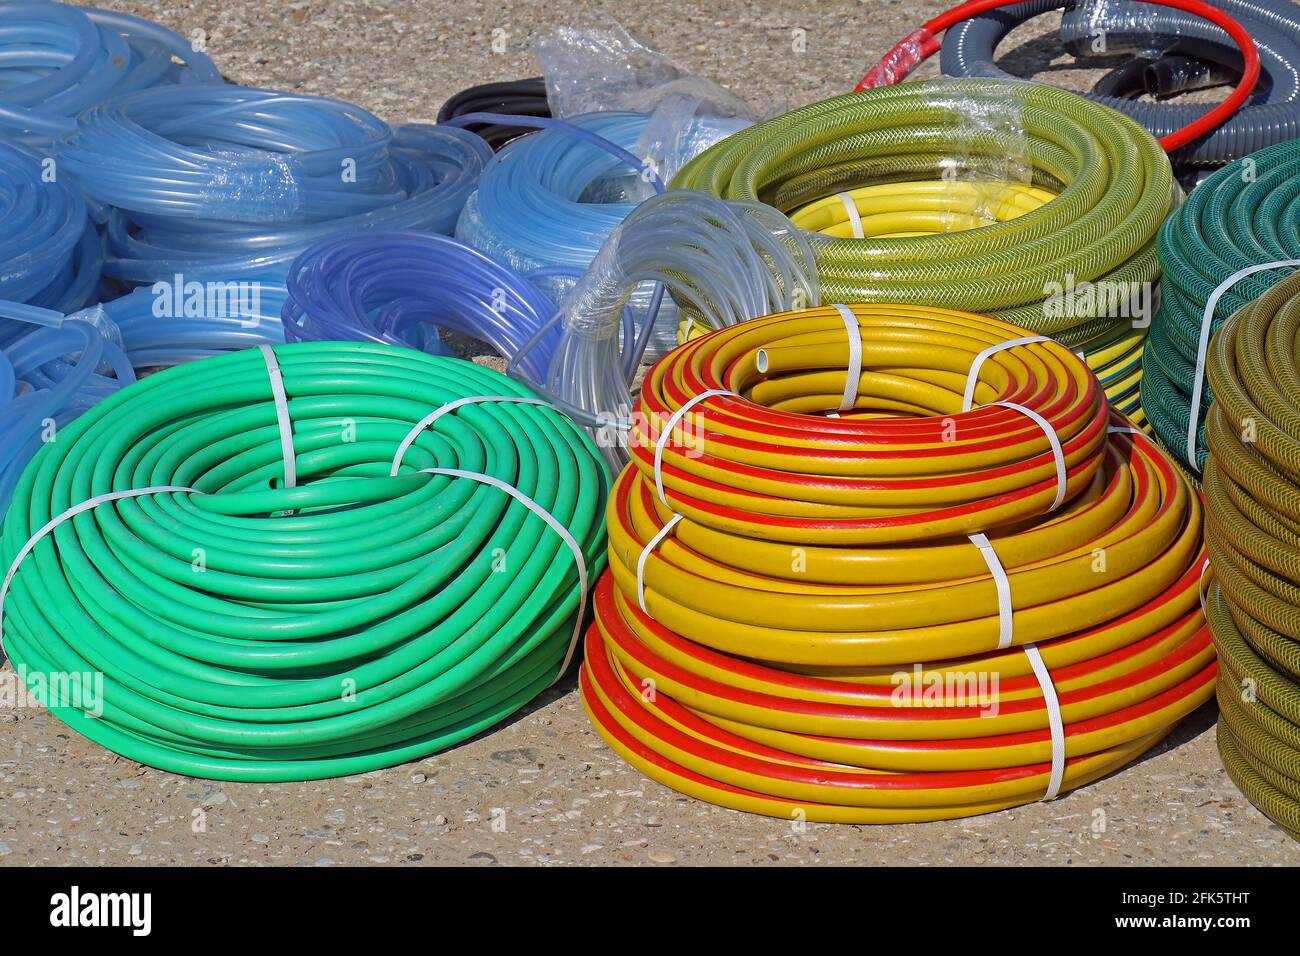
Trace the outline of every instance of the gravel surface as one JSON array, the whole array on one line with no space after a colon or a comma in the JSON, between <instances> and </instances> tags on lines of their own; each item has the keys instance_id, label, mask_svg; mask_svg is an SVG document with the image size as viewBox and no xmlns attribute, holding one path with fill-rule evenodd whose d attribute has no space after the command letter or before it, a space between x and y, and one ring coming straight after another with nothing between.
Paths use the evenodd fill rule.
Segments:
<instances>
[{"instance_id":1,"label":"gravel surface","mask_svg":"<svg viewBox=\"0 0 1300 956\"><path fill-rule=\"evenodd\" d=\"M1132 767L1056 801L964 821L892 827L806 825L742 814L685 798L642 777L613 754L589 727L571 678L494 733L424 761L348 779L267 786L211 783L140 767L81 738L41 709L0 712L0 864L246 864L755 864L1300 864L1300 847L1243 800L1219 765L1211 706L1192 715L1167 742ZM645 3L542 0L509 3L318 0L102 0L102 5L143 15L189 35L202 29L211 54L232 82L346 97L393 121L432 119L445 97L472 83L536 74L530 42L555 27L617 17L643 42L695 72L722 82L767 114L846 90L891 42L948 4L931 0L797 3L786 0ZM1087 82L1093 73L1060 69L1042 35L1053 23L1046 18L1010 38L1008 65L1041 71L1061 86Z\"/></svg>"}]
</instances>

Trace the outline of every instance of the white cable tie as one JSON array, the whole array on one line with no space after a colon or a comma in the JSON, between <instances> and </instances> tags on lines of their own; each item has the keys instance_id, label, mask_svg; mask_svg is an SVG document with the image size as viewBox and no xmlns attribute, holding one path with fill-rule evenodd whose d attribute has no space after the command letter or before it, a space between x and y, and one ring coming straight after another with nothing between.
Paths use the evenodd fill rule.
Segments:
<instances>
[{"instance_id":1,"label":"white cable tie","mask_svg":"<svg viewBox=\"0 0 1300 956\"><path fill-rule=\"evenodd\" d=\"M856 406L859 381L862 371L862 344L861 333L857 318L847 305L837 304L833 306L839 313L844 323L849 342L849 359L841 402L837 411L844 412L852 409Z\"/></svg>"},{"instance_id":2,"label":"white cable tie","mask_svg":"<svg viewBox=\"0 0 1300 956\"><path fill-rule=\"evenodd\" d=\"M1048 513L1055 511L1063 503L1067 489L1068 477L1065 458L1062 445L1054 428L1045 418L1032 409L1012 402L996 402L986 407L1004 407L1019 412L1032 420L1043 432L1049 441L1054 457L1057 482L1057 489L1054 501L1048 509Z\"/></svg>"},{"instance_id":3,"label":"white cable tie","mask_svg":"<svg viewBox=\"0 0 1300 956\"><path fill-rule=\"evenodd\" d=\"M1001 351L1025 345L1051 341L1048 337L1037 335L1031 335L1004 341L988 347L976 355L969 370L963 396L962 411L969 411L973 405L974 393L978 383L980 372L985 361L993 355Z\"/></svg>"},{"instance_id":4,"label":"white cable tie","mask_svg":"<svg viewBox=\"0 0 1300 956\"><path fill-rule=\"evenodd\" d=\"M1211 328L1218 303L1224 294L1240 280L1258 272L1287 267L1300 267L1300 259L1288 259L1253 265L1235 272L1218 284L1207 299L1202 319L1189 410L1189 421L1186 450L1188 465L1197 471L1196 460L1197 432L1200 421L1200 406L1204 388L1204 382Z\"/></svg>"},{"instance_id":5,"label":"white cable tie","mask_svg":"<svg viewBox=\"0 0 1300 956\"><path fill-rule=\"evenodd\" d=\"M428 414L412 427L399 445L391 467L390 476L397 476L405 454L422 433L444 415L466 405L482 403L510 403L553 407L546 401L532 397L497 395L463 397L447 403Z\"/></svg>"},{"instance_id":6,"label":"white cable tie","mask_svg":"<svg viewBox=\"0 0 1300 956\"><path fill-rule=\"evenodd\" d=\"M1058 695L1049 671L1036 644L1028 643L1023 649L1041 689L1048 718L1051 740L1051 769L1048 785L1041 800L1053 800L1058 796L1064 775L1066 755L1064 723Z\"/></svg>"},{"instance_id":7,"label":"white cable tie","mask_svg":"<svg viewBox=\"0 0 1300 956\"><path fill-rule=\"evenodd\" d=\"M287 396L284 385L282 372L273 348L263 343L259 348L266 364L273 398L275 404L283 462L285 488L290 489L297 487L296 454L293 442L292 425L287 406Z\"/></svg>"},{"instance_id":8,"label":"white cable tie","mask_svg":"<svg viewBox=\"0 0 1300 956\"><path fill-rule=\"evenodd\" d=\"M207 494L191 487L168 485L107 493L92 497L71 507L50 520L32 535L15 556L0 586L0 655L5 655L3 641L3 607L12 582L22 562L34 549L39 542L62 524L78 515L110 502L154 494L176 493Z\"/></svg>"},{"instance_id":9,"label":"white cable tie","mask_svg":"<svg viewBox=\"0 0 1300 956\"><path fill-rule=\"evenodd\" d=\"M1203 616L1208 618L1208 612L1204 582L1206 573L1210 568L1210 561L1207 557L1203 563L1198 579L1198 597Z\"/></svg>"},{"instance_id":10,"label":"white cable tie","mask_svg":"<svg viewBox=\"0 0 1300 956\"><path fill-rule=\"evenodd\" d=\"M672 531L682 519L683 515L674 513L667 523L655 534L642 550L638 558L636 570L636 579L638 603L642 612L653 619L645 604L644 585L644 575L646 562L650 554Z\"/></svg>"},{"instance_id":11,"label":"white cable tie","mask_svg":"<svg viewBox=\"0 0 1300 956\"><path fill-rule=\"evenodd\" d=\"M676 426L695 405L711 397L720 396L740 397L733 391L721 389L710 389L698 394L686 402L672 414L661 431L656 442L654 458L654 474L656 490L660 501L667 506L662 477L662 460L664 450Z\"/></svg>"},{"instance_id":12,"label":"white cable tie","mask_svg":"<svg viewBox=\"0 0 1300 956\"><path fill-rule=\"evenodd\" d=\"M995 550L984 533L977 533L968 536L970 541L979 549L994 580L998 601L999 623L999 638L997 647L1000 651L1011 646L1013 639L1013 612L1009 579Z\"/></svg>"},{"instance_id":13,"label":"white cable tie","mask_svg":"<svg viewBox=\"0 0 1300 956\"><path fill-rule=\"evenodd\" d=\"M853 238L860 239L866 238L861 217L854 200L849 193L843 191L836 194L843 205L846 212L848 221L851 226Z\"/></svg>"},{"instance_id":14,"label":"white cable tie","mask_svg":"<svg viewBox=\"0 0 1300 956\"><path fill-rule=\"evenodd\" d=\"M559 680L566 671L574 655L580 638L587 605L588 570L581 546L571 532L549 512L524 493L501 479L485 474L455 469L429 468L421 469L419 473L469 479L504 491L546 522L559 536L573 553L579 576L580 601L572 635L562 664L552 684Z\"/></svg>"}]
</instances>

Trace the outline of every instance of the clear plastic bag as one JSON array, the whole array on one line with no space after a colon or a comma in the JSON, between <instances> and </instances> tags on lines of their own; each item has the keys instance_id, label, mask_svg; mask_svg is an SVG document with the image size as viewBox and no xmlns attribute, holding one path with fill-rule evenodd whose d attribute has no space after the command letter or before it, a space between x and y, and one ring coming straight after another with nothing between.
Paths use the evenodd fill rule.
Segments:
<instances>
[{"instance_id":1,"label":"clear plastic bag","mask_svg":"<svg viewBox=\"0 0 1300 956\"><path fill-rule=\"evenodd\" d=\"M1063 14L1061 32L1062 41L1072 54L1084 59L1101 59L1125 56L1154 60L1175 46L1177 38L1166 29L1162 35L1160 28L1162 21L1167 19L1166 11L1154 4L1129 0L1081 0Z\"/></svg>"},{"instance_id":2,"label":"clear plastic bag","mask_svg":"<svg viewBox=\"0 0 1300 956\"><path fill-rule=\"evenodd\" d=\"M560 119L597 111L622 110L649 113L669 97L700 101L700 111L711 115L754 118L746 102L715 83L688 73L667 57L640 44L616 21L607 20L593 28L564 27L536 41L533 49L543 69L552 115Z\"/></svg>"},{"instance_id":3,"label":"clear plastic bag","mask_svg":"<svg viewBox=\"0 0 1300 956\"><path fill-rule=\"evenodd\" d=\"M667 182L682 164L720 139L758 119L748 104L716 83L689 73L668 58L640 44L619 23L608 19L594 28L564 27L537 41L533 47L543 70L552 115L561 119L601 111L628 111L651 115L635 151L649 170ZM646 177L628 177L620 183L623 198L638 202L651 194Z\"/></svg>"},{"instance_id":4,"label":"clear plastic bag","mask_svg":"<svg viewBox=\"0 0 1300 956\"><path fill-rule=\"evenodd\" d=\"M1028 198L1026 194L1034 179L1027 135L1023 123L1020 100L1012 94L967 96L954 91L951 85L940 82L924 84L922 92L929 105L942 112L950 129L946 155L940 160L940 178L946 186L940 193L938 231L960 231L1011 219L1024 211Z\"/></svg>"}]
</instances>

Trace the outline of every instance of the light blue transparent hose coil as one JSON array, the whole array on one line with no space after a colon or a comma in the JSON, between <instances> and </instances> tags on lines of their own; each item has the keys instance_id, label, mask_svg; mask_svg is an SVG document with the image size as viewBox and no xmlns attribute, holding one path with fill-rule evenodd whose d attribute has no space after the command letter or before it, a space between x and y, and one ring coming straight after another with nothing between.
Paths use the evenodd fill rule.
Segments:
<instances>
[{"instance_id":1,"label":"light blue transparent hose coil","mask_svg":"<svg viewBox=\"0 0 1300 956\"><path fill-rule=\"evenodd\" d=\"M175 277L142 287L100 306L120 334L122 348L135 370L168 367L232 351L285 342L280 316L288 292L282 282L263 279L194 280Z\"/></svg>"},{"instance_id":2,"label":"light blue transparent hose coil","mask_svg":"<svg viewBox=\"0 0 1300 956\"><path fill-rule=\"evenodd\" d=\"M621 159L561 128L551 128L516 139L496 154L485 170L476 191L470 197L456 227L456 237L533 279L557 304L595 256L606 239L640 202L653 194L650 170L630 170ZM634 154L653 117L648 113L604 112L573 117L564 121L595 134ZM706 144L748 124L737 119L695 118L691 123L701 129L681 135L682 143ZM673 345L670 333L676 327L676 308L666 300L660 310L651 352L660 353ZM648 284L635 291L630 303L639 324L649 310L654 289Z\"/></svg>"},{"instance_id":3,"label":"light blue transparent hose coil","mask_svg":"<svg viewBox=\"0 0 1300 956\"><path fill-rule=\"evenodd\" d=\"M0 142L0 299L10 301L0 320L0 348L30 331L29 321L42 322L44 309L64 313L77 310L96 297L103 259L102 243L87 215L87 207L81 195L57 170L21 147Z\"/></svg>"},{"instance_id":4,"label":"light blue transparent hose coil","mask_svg":"<svg viewBox=\"0 0 1300 956\"><path fill-rule=\"evenodd\" d=\"M75 315L58 326L32 329L0 352L0 518L24 467L46 441L57 440L58 429L118 388L136 381L133 370L121 348L113 341L114 331L93 308L82 322Z\"/></svg>"},{"instance_id":5,"label":"light blue transparent hose coil","mask_svg":"<svg viewBox=\"0 0 1300 956\"><path fill-rule=\"evenodd\" d=\"M110 97L160 85L184 83L223 83L220 73L206 54L193 48L198 44L158 25L124 13L71 6L54 2L0 2L0 136L41 144L74 131L76 114Z\"/></svg>"},{"instance_id":6,"label":"light blue transparent hose coil","mask_svg":"<svg viewBox=\"0 0 1300 956\"><path fill-rule=\"evenodd\" d=\"M338 100L239 87L191 85L155 88L110 101L83 113L75 132L54 146L60 170L74 178L92 200L92 212L106 221L108 244L105 274L126 284L144 284L181 274L190 279L283 275L294 258L311 243L333 233L370 229L418 228L449 233L492 153L480 138L456 128L410 125L394 129L361 108Z\"/></svg>"}]
</instances>

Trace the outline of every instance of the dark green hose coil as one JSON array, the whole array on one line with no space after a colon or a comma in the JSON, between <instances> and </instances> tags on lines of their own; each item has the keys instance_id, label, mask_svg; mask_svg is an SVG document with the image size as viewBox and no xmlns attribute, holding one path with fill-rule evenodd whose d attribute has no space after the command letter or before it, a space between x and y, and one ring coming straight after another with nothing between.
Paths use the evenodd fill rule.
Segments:
<instances>
[{"instance_id":1,"label":"dark green hose coil","mask_svg":"<svg viewBox=\"0 0 1300 956\"><path fill-rule=\"evenodd\" d=\"M1161 301L1143 353L1142 404L1159 439L1177 460L1201 473L1205 463L1205 414L1211 403L1211 389L1205 388L1199 404L1195 461L1188 456L1188 430L1200 333L1206 304L1215 287L1238 271L1254 265L1300 257L1300 141L1291 141L1258 151L1224 167L1196 188L1162 228L1156 245L1162 271ZM1231 287L1217 304L1212 329L1288 275L1288 269L1274 269L1247 276Z\"/></svg>"}]
</instances>

